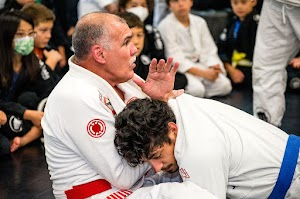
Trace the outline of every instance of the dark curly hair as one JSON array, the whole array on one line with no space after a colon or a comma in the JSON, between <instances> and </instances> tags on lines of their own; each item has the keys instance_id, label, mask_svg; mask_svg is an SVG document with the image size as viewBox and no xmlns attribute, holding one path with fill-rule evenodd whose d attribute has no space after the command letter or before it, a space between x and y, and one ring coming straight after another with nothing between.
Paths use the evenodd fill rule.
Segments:
<instances>
[{"instance_id":1,"label":"dark curly hair","mask_svg":"<svg viewBox=\"0 0 300 199\"><path fill-rule=\"evenodd\" d=\"M119 154L128 161L129 165L134 167L140 164L144 163L144 158L149 159L154 148L162 145L166 143L171 144L171 141L168 135L169 130L168 127L168 123L172 122L176 123L176 119L173 112L166 102L144 98L146 99L137 99L129 103L122 112L121 112L116 116L115 121L116 134L114 142Z\"/></svg>"}]
</instances>

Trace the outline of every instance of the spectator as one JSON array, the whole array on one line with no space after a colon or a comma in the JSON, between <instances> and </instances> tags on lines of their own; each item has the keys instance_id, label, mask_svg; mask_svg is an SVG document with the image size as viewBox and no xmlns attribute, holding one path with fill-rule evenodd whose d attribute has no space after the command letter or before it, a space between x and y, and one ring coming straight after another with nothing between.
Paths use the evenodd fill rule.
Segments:
<instances>
[{"instance_id":1,"label":"spectator","mask_svg":"<svg viewBox=\"0 0 300 199\"><path fill-rule=\"evenodd\" d=\"M252 66L253 54L255 42L257 27L259 19L258 13L253 9L256 4L256 0L230 0L232 9L235 14L229 22L227 26L223 31L220 36L218 43L219 56L223 62L228 75L231 80L234 87L248 88L252 89Z\"/></svg>"},{"instance_id":2,"label":"spectator","mask_svg":"<svg viewBox=\"0 0 300 199\"><path fill-rule=\"evenodd\" d=\"M10 148L8 151L13 152L40 137L42 132L40 123L43 115L43 112L36 110L39 102L44 98L48 96L52 88L54 87L51 72L44 69L40 69L37 57L33 54L35 32L34 31L34 25L30 17L19 11L10 11L2 14L0 18L0 53L1 57L0 78L0 109L6 113L9 122L1 127L1 133L11 141ZM45 76L46 73L50 76Z\"/></svg>"},{"instance_id":3,"label":"spectator","mask_svg":"<svg viewBox=\"0 0 300 199\"><path fill-rule=\"evenodd\" d=\"M53 34L51 45L52 48L58 49L59 53L61 54L62 58L60 62L60 67L63 68L66 64L66 59L65 48L64 46L66 41L64 40L64 36L60 27L55 20L52 36ZM7 4L0 12L1 13L5 11L19 10L22 9L23 6L34 3L36 1L32 0L7 0L6 4Z\"/></svg>"},{"instance_id":4,"label":"spectator","mask_svg":"<svg viewBox=\"0 0 300 199\"><path fill-rule=\"evenodd\" d=\"M297 0L264 0L263 7L261 13L260 21L258 27L253 62L253 114L258 117L276 126L281 126L281 121L285 111L285 95L287 80L287 74L286 67L292 58L294 58L299 50L300 42L300 2Z\"/></svg>"},{"instance_id":5,"label":"spectator","mask_svg":"<svg viewBox=\"0 0 300 199\"><path fill-rule=\"evenodd\" d=\"M205 20L198 16L189 13L190 12L193 2L192 0L166 0L171 13L162 20L158 27L164 42L167 56L173 56L180 64L179 72L180 72L186 75L188 82L185 91L190 94L199 97L208 97L226 95L230 93L232 89L230 81L226 76L222 61L219 59L217 52L217 48L207 26Z\"/></svg>"},{"instance_id":6,"label":"spectator","mask_svg":"<svg viewBox=\"0 0 300 199\"><path fill-rule=\"evenodd\" d=\"M59 62L62 58L61 54L56 50L55 49L51 49L49 45L48 44L50 40L53 26L55 20L55 16L53 12L45 6L41 4L31 4L29 5L25 5L22 9L22 11L28 15L33 19L34 25L34 30L36 34L34 45L35 46L34 51L40 61L40 67L43 68L47 68L52 70L53 71L58 70L56 71L60 70L60 67Z\"/></svg>"}]
</instances>

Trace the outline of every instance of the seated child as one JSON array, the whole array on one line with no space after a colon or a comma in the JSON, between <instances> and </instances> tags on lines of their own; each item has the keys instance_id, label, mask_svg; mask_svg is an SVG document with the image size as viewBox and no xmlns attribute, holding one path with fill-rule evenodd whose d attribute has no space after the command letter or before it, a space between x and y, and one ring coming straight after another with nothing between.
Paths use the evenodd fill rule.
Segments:
<instances>
[{"instance_id":1,"label":"seated child","mask_svg":"<svg viewBox=\"0 0 300 199\"><path fill-rule=\"evenodd\" d=\"M0 109L6 114L7 122L1 125L0 134L7 139L1 139L0 148L5 148L1 155L13 152L39 138L42 133L41 124L41 120L43 116L43 112L37 110L38 105L43 98L47 97L56 84L56 79L49 67L41 68L39 64L39 60L33 52L34 46L34 39L36 34L34 31L34 24L31 18L23 12L19 11L8 11L0 15L0 54L2 55L0 71Z\"/></svg>"},{"instance_id":2,"label":"seated child","mask_svg":"<svg viewBox=\"0 0 300 199\"><path fill-rule=\"evenodd\" d=\"M256 4L256 0L231 0L231 4L234 15L226 27L221 34L217 43L220 57L223 62L228 75L231 80L234 87L239 88L248 88L252 89L252 65L254 46L255 44L256 32L259 20L259 15L256 10L253 9Z\"/></svg>"},{"instance_id":3,"label":"seated child","mask_svg":"<svg viewBox=\"0 0 300 199\"><path fill-rule=\"evenodd\" d=\"M34 45L34 51L37 56L40 60L40 64L41 68L49 68L53 71L60 71L59 63L62 59L61 55L56 49L51 49L48 44L51 38L51 33L55 20L55 16L53 12L44 5L35 3L36 4L29 4L24 6L21 10L32 18L35 26L34 30L36 34Z\"/></svg>"},{"instance_id":4,"label":"seated child","mask_svg":"<svg viewBox=\"0 0 300 199\"><path fill-rule=\"evenodd\" d=\"M165 46L166 52L166 56L174 58L174 61L180 62L179 71L187 76L188 83L184 91L190 94L199 97L204 97L221 96L229 94L231 92L232 88L230 80L226 76L222 61L220 59L217 53L217 48L212 37L205 20L198 16L191 14L190 11L193 4L193 0L167 0L167 4L171 12L159 23L158 28L162 36Z\"/></svg>"}]
</instances>

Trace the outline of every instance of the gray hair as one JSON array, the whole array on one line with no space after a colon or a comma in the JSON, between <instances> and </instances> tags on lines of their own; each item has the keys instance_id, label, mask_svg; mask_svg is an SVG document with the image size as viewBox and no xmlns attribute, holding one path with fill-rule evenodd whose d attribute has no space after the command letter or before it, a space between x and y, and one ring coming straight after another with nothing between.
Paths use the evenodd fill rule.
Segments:
<instances>
[{"instance_id":1,"label":"gray hair","mask_svg":"<svg viewBox=\"0 0 300 199\"><path fill-rule=\"evenodd\" d=\"M82 17L78 22L75 28L75 31L72 37L72 43L74 50L75 57L79 59L85 59L90 52L91 47L96 44L100 45L106 49L110 49L111 45L110 38L109 26L113 18L114 19L118 20L123 23L123 20L115 15L109 14L108 13L94 12L95 13L90 13Z\"/></svg>"}]
</instances>

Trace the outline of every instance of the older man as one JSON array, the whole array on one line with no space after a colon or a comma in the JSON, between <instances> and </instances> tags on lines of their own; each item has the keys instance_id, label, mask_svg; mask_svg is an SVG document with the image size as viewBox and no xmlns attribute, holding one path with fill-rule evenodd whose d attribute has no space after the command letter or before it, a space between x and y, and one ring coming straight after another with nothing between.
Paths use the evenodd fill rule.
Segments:
<instances>
[{"instance_id":1,"label":"older man","mask_svg":"<svg viewBox=\"0 0 300 199\"><path fill-rule=\"evenodd\" d=\"M131 187L139 188L143 182L144 173L149 169L149 165L143 165L137 168L130 167L117 153L113 141L115 134L114 122L116 113L120 112L126 104L134 99L148 96L153 98L162 100L166 98L173 89L174 77L179 64L171 67L172 59L158 61L154 59L151 63L148 77L145 82L133 74L135 55L137 49L132 42L132 33L124 20L115 15L102 13L91 13L78 20L73 37L73 46L76 54L69 61L70 70L59 83L50 95L48 99L42 124L44 131L46 157L56 198L85 198L89 197L96 198L124 198L132 193ZM172 183L168 183L162 186L156 186L137 192L136 198L156 197L151 192L156 194L170 190L165 188ZM174 183L175 190L180 190L197 194L202 193L213 196L194 185ZM171 198L176 192L164 194Z\"/></svg>"}]
</instances>

